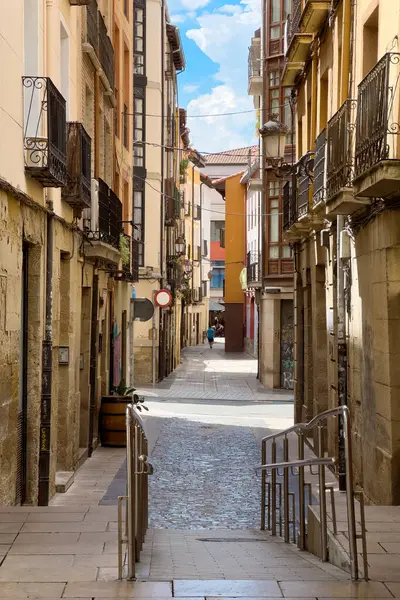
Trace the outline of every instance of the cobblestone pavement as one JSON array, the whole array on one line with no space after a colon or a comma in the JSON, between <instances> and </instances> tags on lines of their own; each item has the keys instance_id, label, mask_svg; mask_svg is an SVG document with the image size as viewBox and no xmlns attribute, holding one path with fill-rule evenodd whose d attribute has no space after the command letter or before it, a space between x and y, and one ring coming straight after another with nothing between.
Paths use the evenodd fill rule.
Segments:
<instances>
[{"instance_id":1,"label":"cobblestone pavement","mask_svg":"<svg viewBox=\"0 0 400 600\"><path fill-rule=\"evenodd\" d=\"M205 344L187 348L182 352L182 364L168 377L162 382L154 387L142 388L164 398L206 399L225 400L240 400L265 401L269 400L282 401L293 401L293 392L289 390L266 390L256 378L257 370L257 360L244 353L235 353L225 354L224 347L224 339L216 338L214 346L212 350Z\"/></svg>"},{"instance_id":2,"label":"cobblestone pavement","mask_svg":"<svg viewBox=\"0 0 400 600\"><path fill-rule=\"evenodd\" d=\"M259 462L259 446L253 433L248 427L207 424L179 419L168 419L164 423L151 457L156 475L150 481L150 523L151 527L196 529L213 528L251 528L256 526L259 513L259 484L253 466Z\"/></svg>"}]
</instances>

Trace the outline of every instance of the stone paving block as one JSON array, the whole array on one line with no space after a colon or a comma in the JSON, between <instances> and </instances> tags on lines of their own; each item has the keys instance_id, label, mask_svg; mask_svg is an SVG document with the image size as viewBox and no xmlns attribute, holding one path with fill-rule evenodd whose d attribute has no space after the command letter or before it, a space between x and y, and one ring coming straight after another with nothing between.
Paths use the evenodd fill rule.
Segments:
<instances>
[{"instance_id":1,"label":"stone paving block","mask_svg":"<svg viewBox=\"0 0 400 600\"><path fill-rule=\"evenodd\" d=\"M64 593L64 597L69 598L89 597L97 599L100 598L108 598L113 600L125 598L155 598L158 600L172 597L172 587L171 583L163 582L97 582L92 584L78 583L71 583L67 585Z\"/></svg>"},{"instance_id":2,"label":"stone paving block","mask_svg":"<svg viewBox=\"0 0 400 600\"><path fill-rule=\"evenodd\" d=\"M39 523L27 522L22 525L21 533L64 533L62 532L71 533L98 532L106 532L108 525L108 521L82 521L80 522L41 522Z\"/></svg>"},{"instance_id":3,"label":"stone paving block","mask_svg":"<svg viewBox=\"0 0 400 600\"><path fill-rule=\"evenodd\" d=\"M393 597L383 583L376 582L364 582L356 583L334 582L318 582L309 581L305 582L278 582L284 597L304 597L331 598L343 598L372 599L388 598Z\"/></svg>"},{"instance_id":4,"label":"stone paving block","mask_svg":"<svg viewBox=\"0 0 400 600\"><path fill-rule=\"evenodd\" d=\"M79 522L83 521L86 513L82 512L71 512L73 513L65 512L61 513L57 511L52 512L37 512L29 513L27 517L27 522L36 522L34 523L43 522Z\"/></svg>"},{"instance_id":5,"label":"stone paving block","mask_svg":"<svg viewBox=\"0 0 400 600\"><path fill-rule=\"evenodd\" d=\"M73 565L74 557L73 555L39 555L41 554L33 555L26 555L23 559L18 555L14 555L8 554L0 568L0 571L6 567L18 567L22 565L27 568L40 568L45 565L48 569L64 567L69 567Z\"/></svg>"},{"instance_id":6,"label":"stone paving block","mask_svg":"<svg viewBox=\"0 0 400 600\"><path fill-rule=\"evenodd\" d=\"M29 543L21 543L15 542L9 551L9 555L35 555L39 554L46 555L63 554L72 555L85 554L83 555L92 554L101 554L104 549L104 544L100 543L84 544L77 543L75 544L45 544L38 546L37 544Z\"/></svg>"},{"instance_id":7,"label":"stone paving block","mask_svg":"<svg viewBox=\"0 0 400 600\"><path fill-rule=\"evenodd\" d=\"M97 572L97 567L82 567L78 566L72 567L57 567L53 566L49 568L43 562L41 567L28 568L24 564L22 560L19 566L4 566L0 567L0 582L36 582L40 583L53 582L96 582Z\"/></svg>"},{"instance_id":8,"label":"stone paving block","mask_svg":"<svg viewBox=\"0 0 400 600\"><path fill-rule=\"evenodd\" d=\"M276 581L249 581L237 580L225 581L221 580L185 581L178 580L174 582L174 597L188 596L203 597L230 597L261 597L268 598L281 596L281 591Z\"/></svg>"},{"instance_id":9,"label":"stone paving block","mask_svg":"<svg viewBox=\"0 0 400 600\"><path fill-rule=\"evenodd\" d=\"M7 599L14 598L33 598L40 599L44 598L51 599L58 599L62 597L65 585L64 583L8 583L0 582L0 598L3 597Z\"/></svg>"}]
</instances>

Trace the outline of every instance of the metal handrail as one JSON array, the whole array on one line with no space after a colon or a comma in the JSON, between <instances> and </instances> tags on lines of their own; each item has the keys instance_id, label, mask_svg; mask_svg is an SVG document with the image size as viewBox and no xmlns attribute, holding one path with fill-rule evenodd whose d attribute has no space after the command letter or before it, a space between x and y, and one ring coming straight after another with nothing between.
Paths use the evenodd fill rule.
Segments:
<instances>
[{"instance_id":1,"label":"metal handrail","mask_svg":"<svg viewBox=\"0 0 400 600\"><path fill-rule=\"evenodd\" d=\"M261 462L263 466L261 476L261 530L265 529L266 492L268 488L268 529L270 524L272 535L276 535L276 517L277 505L276 501L277 477L279 469L283 469L284 523L284 535L285 541L289 542L289 468L298 467L299 520L299 546L302 551L306 548L305 495L305 489L308 485L304 478L304 470L308 465L311 469L313 464L318 466L320 497L321 547L321 560L328 561L327 546L327 524L325 467L336 463L335 459L324 457L323 424L331 417L341 417L343 424L344 461L340 466L345 473L346 489L346 498L351 575L353 580L359 579L357 547L357 538L362 540L364 567L364 579L368 579L368 571L364 514L361 515L361 535L357 535L356 531L355 510L355 495L353 482L350 411L346 405L325 411L306 423L299 423L284 430L264 437L261 442ZM304 460L304 433L318 427L317 459ZM288 435L295 432L298 437L298 453L297 460L289 461L289 452ZM277 463L277 443L278 438L283 438L283 462ZM271 442L271 463L267 464L267 442ZM267 470L271 471L271 483L266 480ZM360 508L363 514L364 508L364 503L360 501ZM333 504L333 495L331 491L331 500ZM334 504L332 508L334 513Z\"/></svg>"},{"instance_id":2,"label":"metal handrail","mask_svg":"<svg viewBox=\"0 0 400 600\"><path fill-rule=\"evenodd\" d=\"M135 563L139 560L148 524L148 476L153 474L153 467L148 461L148 443L144 427L144 422L140 415L136 412L132 404L128 404L126 410L126 429L127 487L127 495L118 497L118 575L121 580L123 574L122 551L123 544L127 544L127 579L135 579ZM126 500L126 527L125 536L122 535L122 502Z\"/></svg>"}]
</instances>

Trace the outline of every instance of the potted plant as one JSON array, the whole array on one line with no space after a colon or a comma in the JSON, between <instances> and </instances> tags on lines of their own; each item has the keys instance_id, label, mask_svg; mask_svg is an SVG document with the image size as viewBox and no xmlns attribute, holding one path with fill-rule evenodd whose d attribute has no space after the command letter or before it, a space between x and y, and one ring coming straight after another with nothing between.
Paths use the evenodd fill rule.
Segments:
<instances>
[{"instance_id":1,"label":"potted plant","mask_svg":"<svg viewBox=\"0 0 400 600\"><path fill-rule=\"evenodd\" d=\"M99 431L101 444L103 446L122 447L126 447L126 408L127 404L133 404L140 413L143 409L148 411L148 407L144 406L144 398L134 393L136 388L127 386L125 380L121 379L119 385L113 387L111 395L103 396L101 402Z\"/></svg>"}]
</instances>

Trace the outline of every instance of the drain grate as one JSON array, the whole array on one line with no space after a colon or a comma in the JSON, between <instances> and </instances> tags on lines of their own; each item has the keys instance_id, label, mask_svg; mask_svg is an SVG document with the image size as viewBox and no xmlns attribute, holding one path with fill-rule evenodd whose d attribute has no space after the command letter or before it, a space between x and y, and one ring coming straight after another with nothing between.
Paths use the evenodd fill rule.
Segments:
<instances>
[{"instance_id":1,"label":"drain grate","mask_svg":"<svg viewBox=\"0 0 400 600\"><path fill-rule=\"evenodd\" d=\"M237 543L260 542L268 542L268 540L264 538L235 538L229 537L231 538L196 538L196 541L205 542L213 542L222 543L231 542Z\"/></svg>"}]
</instances>

